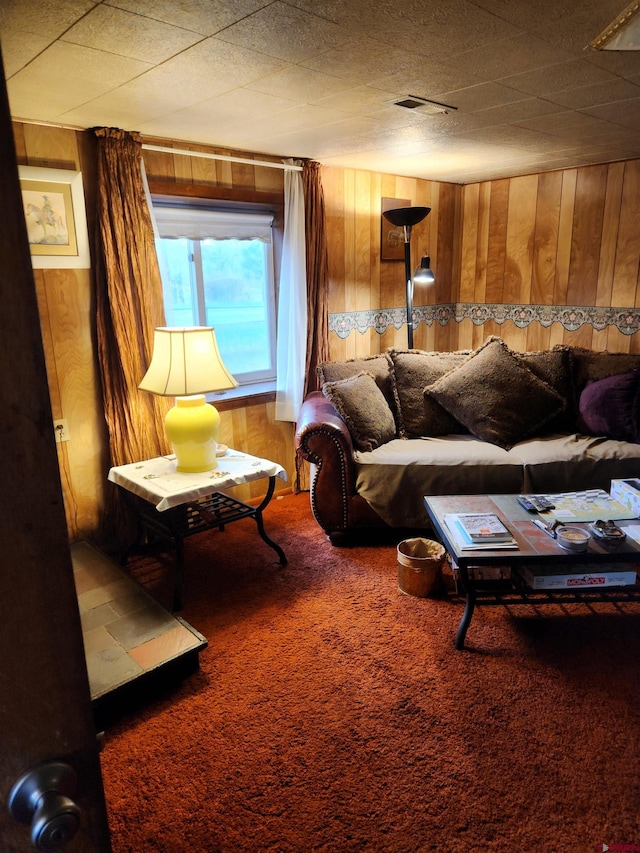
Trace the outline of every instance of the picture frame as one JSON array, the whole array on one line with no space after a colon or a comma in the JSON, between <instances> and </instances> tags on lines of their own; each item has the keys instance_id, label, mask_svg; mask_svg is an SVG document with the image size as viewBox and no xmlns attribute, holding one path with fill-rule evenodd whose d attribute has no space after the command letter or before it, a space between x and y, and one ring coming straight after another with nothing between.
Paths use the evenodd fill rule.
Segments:
<instances>
[{"instance_id":1,"label":"picture frame","mask_svg":"<svg viewBox=\"0 0 640 853\"><path fill-rule=\"evenodd\" d=\"M382 261L389 261L404 260L404 230L395 226L385 218L383 214L387 210L411 206L411 201L408 199L398 199L383 197L381 200L381 244L380 257Z\"/></svg>"},{"instance_id":2,"label":"picture frame","mask_svg":"<svg viewBox=\"0 0 640 853\"><path fill-rule=\"evenodd\" d=\"M19 166L19 175L26 226L33 268L90 268L90 257L82 174L76 171L23 166Z\"/></svg>"}]
</instances>

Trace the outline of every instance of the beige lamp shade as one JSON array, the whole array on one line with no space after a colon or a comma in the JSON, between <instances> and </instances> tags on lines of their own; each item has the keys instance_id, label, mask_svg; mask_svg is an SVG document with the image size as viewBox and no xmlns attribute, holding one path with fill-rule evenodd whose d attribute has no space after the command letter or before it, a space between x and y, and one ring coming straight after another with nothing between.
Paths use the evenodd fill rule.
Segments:
<instances>
[{"instance_id":1,"label":"beige lamp shade","mask_svg":"<svg viewBox=\"0 0 640 853\"><path fill-rule=\"evenodd\" d=\"M238 384L223 363L219 352L213 327L161 327L155 329L153 353L151 362L146 373L138 387L142 390L163 396L185 396L235 388Z\"/></svg>"}]
</instances>

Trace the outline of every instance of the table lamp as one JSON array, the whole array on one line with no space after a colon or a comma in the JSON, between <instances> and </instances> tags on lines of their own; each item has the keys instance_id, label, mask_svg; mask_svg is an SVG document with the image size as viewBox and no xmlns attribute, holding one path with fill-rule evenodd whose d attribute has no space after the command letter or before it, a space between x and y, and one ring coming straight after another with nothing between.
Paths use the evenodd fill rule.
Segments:
<instances>
[{"instance_id":1,"label":"table lamp","mask_svg":"<svg viewBox=\"0 0 640 853\"><path fill-rule=\"evenodd\" d=\"M238 384L223 363L219 352L213 327L161 327L155 329L153 355L147 371L138 388L162 396L175 396L176 404L166 415L165 423L166 433L177 459L177 470L186 473L205 472L217 468L216 454L220 427L220 417L216 409L205 401L204 393L235 388Z\"/></svg>"}]
</instances>

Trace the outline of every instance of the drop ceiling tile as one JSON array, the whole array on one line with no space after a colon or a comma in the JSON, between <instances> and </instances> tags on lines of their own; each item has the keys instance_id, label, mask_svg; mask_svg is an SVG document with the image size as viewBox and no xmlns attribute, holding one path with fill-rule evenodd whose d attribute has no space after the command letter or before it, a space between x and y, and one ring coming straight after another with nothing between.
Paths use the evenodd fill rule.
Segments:
<instances>
[{"instance_id":1,"label":"drop ceiling tile","mask_svg":"<svg viewBox=\"0 0 640 853\"><path fill-rule=\"evenodd\" d=\"M30 119L53 120L63 113L93 99L99 95L141 74L149 68L148 64L134 59L102 53L93 49L60 42L56 42L8 81L7 85L10 99L12 115ZM66 82L64 86L49 87L45 84L50 78L52 68L56 68L56 75ZM82 68L82 74L77 73Z\"/></svg>"},{"instance_id":2,"label":"drop ceiling tile","mask_svg":"<svg viewBox=\"0 0 640 853\"><path fill-rule=\"evenodd\" d=\"M311 129L305 129L285 134L263 138L263 143L266 147L265 151L280 152L289 152L289 156L302 157L321 158L324 164L325 158L355 154L366 150L371 147L370 142L363 137L344 137L338 136L327 127Z\"/></svg>"},{"instance_id":3,"label":"drop ceiling tile","mask_svg":"<svg viewBox=\"0 0 640 853\"><path fill-rule=\"evenodd\" d=\"M541 17L535 31L538 36L548 42L563 47L577 55L584 55L584 48L605 29L624 7L624 0L597 0L597 2L582 2L582 0L573 0L569 3L565 2L557 4L564 13L555 20L547 20Z\"/></svg>"},{"instance_id":4,"label":"drop ceiling tile","mask_svg":"<svg viewBox=\"0 0 640 853\"><path fill-rule=\"evenodd\" d=\"M446 114L428 115L424 115L425 130L431 134L442 137L446 137L461 133L484 126L485 122L475 114L458 111Z\"/></svg>"},{"instance_id":5,"label":"drop ceiling tile","mask_svg":"<svg viewBox=\"0 0 640 853\"><path fill-rule=\"evenodd\" d=\"M139 104L134 100L121 100L115 97L114 93L110 93L74 108L60 112L55 116L55 120L66 125L84 128L103 126L118 127L133 131L138 131L144 115L155 116L160 112L148 104Z\"/></svg>"},{"instance_id":6,"label":"drop ceiling tile","mask_svg":"<svg viewBox=\"0 0 640 853\"><path fill-rule=\"evenodd\" d=\"M546 144L555 144L543 135L545 133L511 125L502 125L480 128L470 131L460 135L469 141L476 140L484 143L505 146L522 150L538 150L539 146Z\"/></svg>"},{"instance_id":7,"label":"drop ceiling tile","mask_svg":"<svg viewBox=\"0 0 640 853\"><path fill-rule=\"evenodd\" d=\"M205 129L209 135L218 133L221 126L229 127L238 123L253 122L265 115L289 109L295 106L295 102L285 98L280 98L251 90L240 88L170 114L164 114L162 118L143 123L138 129L148 135L166 135L163 126L170 122L172 127L180 128L180 137L191 138L196 132L200 138Z\"/></svg>"},{"instance_id":8,"label":"drop ceiling tile","mask_svg":"<svg viewBox=\"0 0 640 853\"><path fill-rule=\"evenodd\" d=\"M496 125L522 122L532 118L564 112L565 108L550 101L537 98L525 98L514 103L478 110L473 112L474 117L482 121L485 126L492 124Z\"/></svg>"},{"instance_id":9,"label":"drop ceiling tile","mask_svg":"<svg viewBox=\"0 0 640 853\"><path fill-rule=\"evenodd\" d=\"M476 75L484 80L494 80L514 76L515 73L522 73L572 59L572 55L566 51L527 34L502 40L498 43L468 51L449 58L446 63L464 70L475 71Z\"/></svg>"},{"instance_id":10,"label":"drop ceiling tile","mask_svg":"<svg viewBox=\"0 0 640 853\"><path fill-rule=\"evenodd\" d=\"M29 0L6 0L0 6L0 29L3 38L13 32L25 32L46 37L51 41L57 38L69 28L77 20L91 10L96 4L93 0L66 0L59 2L52 0L48 2L33 3Z\"/></svg>"},{"instance_id":11,"label":"drop ceiling tile","mask_svg":"<svg viewBox=\"0 0 640 853\"><path fill-rule=\"evenodd\" d=\"M603 50L605 51L588 50L585 54L585 59L590 63L600 67L618 76L627 78L637 73L638 67L638 51L621 52Z\"/></svg>"},{"instance_id":12,"label":"drop ceiling tile","mask_svg":"<svg viewBox=\"0 0 640 853\"><path fill-rule=\"evenodd\" d=\"M577 60L572 60L501 79L501 83L512 88L531 95L542 96L556 92L599 83L613 83L619 78L603 69L593 65L585 60Z\"/></svg>"},{"instance_id":13,"label":"drop ceiling tile","mask_svg":"<svg viewBox=\"0 0 640 853\"><path fill-rule=\"evenodd\" d=\"M201 99L256 81L285 67L283 61L256 51L233 45L216 37L211 37L197 44L165 63L156 72L161 72L165 80L175 75L182 79L183 83L187 83L189 89L196 89L202 93Z\"/></svg>"},{"instance_id":14,"label":"drop ceiling tile","mask_svg":"<svg viewBox=\"0 0 640 853\"><path fill-rule=\"evenodd\" d=\"M534 3L527 0L476 0L476 4L483 9L525 30L533 30L541 25L541 23L552 24L562 19L576 3L565 0L561 3L556 0L538 0Z\"/></svg>"},{"instance_id":15,"label":"drop ceiling tile","mask_svg":"<svg viewBox=\"0 0 640 853\"><path fill-rule=\"evenodd\" d=\"M296 62L330 48L346 40L347 36L338 25L294 8L277 0L269 6L247 17L219 33L218 38L290 62Z\"/></svg>"},{"instance_id":16,"label":"drop ceiling tile","mask_svg":"<svg viewBox=\"0 0 640 853\"><path fill-rule=\"evenodd\" d=\"M582 113L567 111L560 113L556 113L546 116L524 120L518 123L520 127L536 130L555 135L572 136L577 139L582 134L588 135L592 134L605 133L616 130L615 126L601 119Z\"/></svg>"},{"instance_id":17,"label":"drop ceiling tile","mask_svg":"<svg viewBox=\"0 0 640 853\"><path fill-rule=\"evenodd\" d=\"M332 125L348 116L339 110L331 110L312 105L304 105L278 112L262 118L260 122L260 128L265 137L277 134L291 132L307 128L321 127L327 125Z\"/></svg>"},{"instance_id":18,"label":"drop ceiling tile","mask_svg":"<svg viewBox=\"0 0 640 853\"><path fill-rule=\"evenodd\" d=\"M234 0L233 4L225 0L107 0L107 4L124 10L208 36L216 33L268 4L261 0Z\"/></svg>"},{"instance_id":19,"label":"drop ceiling tile","mask_svg":"<svg viewBox=\"0 0 640 853\"><path fill-rule=\"evenodd\" d=\"M488 82L472 86L456 91L450 91L439 94L436 100L455 106L460 110L470 112L508 104L523 100L522 93L499 83Z\"/></svg>"},{"instance_id":20,"label":"drop ceiling tile","mask_svg":"<svg viewBox=\"0 0 640 853\"><path fill-rule=\"evenodd\" d=\"M385 3L359 3L361 20L365 22L367 33L376 40L398 48L413 49L415 53L428 54L429 59L435 60L478 47L488 45L519 34L520 29L502 18L487 12L468 0L393 0Z\"/></svg>"},{"instance_id":21,"label":"drop ceiling tile","mask_svg":"<svg viewBox=\"0 0 640 853\"><path fill-rule=\"evenodd\" d=\"M232 149L237 152L246 151L249 156L272 154L279 157L290 156L280 148L268 149L262 144L263 136L258 122L245 122L240 124L222 125L209 115L205 115L199 123L194 122L188 129L181 123L179 115L175 113L142 125L145 134L187 143L211 144L211 139L215 137L215 147Z\"/></svg>"},{"instance_id":22,"label":"drop ceiling tile","mask_svg":"<svg viewBox=\"0 0 640 853\"><path fill-rule=\"evenodd\" d=\"M391 125L378 117L376 113L371 115L361 115L353 117L349 117L330 125L331 131L337 136L354 137L365 137L371 141L376 142L380 136L388 134L397 135L404 129L404 125Z\"/></svg>"},{"instance_id":23,"label":"drop ceiling tile","mask_svg":"<svg viewBox=\"0 0 640 853\"><path fill-rule=\"evenodd\" d=\"M401 67L407 56L406 52L386 46L368 37L363 37L354 41L339 45L332 49L304 60L299 63L303 67L325 72L338 77L352 81L354 85L359 83L377 85L376 81L388 75L388 68ZM384 56L384 66L380 58Z\"/></svg>"},{"instance_id":24,"label":"drop ceiling tile","mask_svg":"<svg viewBox=\"0 0 640 853\"><path fill-rule=\"evenodd\" d=\"M624 109L621 111L618 104L608 104L586 108L584 112L596 118L611 122L615 122L618 126L640 130L640 97L624 101Z\"/></svg>"},{"instance_id":25,"label":"drop ceiling tile","mask_svg":"<svg viewBox=\"0 0 640 853\"><path fill-rule=\"evenodd\" d=\"M398 64L392 67L385 64L380 66L378 71L368 83L395 92L401 95L415 95L433 100L438 94L462 89L482 82L473 71L460 69L456 67L433 61L411 54L407 54L402 58L398 57Z\"/></svg>"},{"instance_id":26,"label":"drop ceiling tile","mask_svg":"<svg viewBox=\"0 0 640 853\"><path fill-rule=\"evenodd\" d=\"M62 37L62 41L96 49L106 52L142 60L155 64L161 62L182 51L201 39L199 35L180 28L171 26L140 15L130 13L105 5L99 5L65 33Z\"/></svg>"},{"instance_id":27,"label":"drop ceiling tile","mask_svg":"<svg viewBox=\"0 0 640 853\"><path fill-rule=\"evenodd\" d=\"M25 66L39 54L47 48L52 41L49 37L22 31L13 31L9 34L2 33L2 52L5 75L7 80Z\"/></svg>"},{"instance_id":28,"label":"drop ceiling tile","mask_svg":"<svg viewBox=\"0 0 640 853\"><path fill-rule=\"evenodd\" d=\"M573 88L560 92L548 93L545 97L550 101L573 109L584 110L589 107L618 102L640 97L640 77L637 84L614 77L615 80L577 88ZM625 107L619 103L616 108L616 113Z\"/></svg>"},{"instance_id":29,"label":"drop ceiling tile","mask_svg":"<svg viewBox=\"0 0 640 853\"><path fill-rule=\"evenodd\" d=\"M353 89L354 84L338 77L294 65L289 65L274 73L259 79L249 84L249 88L275 96L284 94L288 98L304 103L313 103L325 98L335 96Z\"/></svg>"}]
</instances>

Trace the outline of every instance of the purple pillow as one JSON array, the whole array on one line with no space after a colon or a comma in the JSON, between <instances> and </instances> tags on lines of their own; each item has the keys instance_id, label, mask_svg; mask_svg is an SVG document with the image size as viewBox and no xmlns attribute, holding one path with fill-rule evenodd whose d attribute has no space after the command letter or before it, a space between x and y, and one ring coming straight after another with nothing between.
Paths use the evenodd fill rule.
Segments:
<instances>
[{"instance_id":1,"label":"purple pillow","mask_svg":"<svg viewBox=\"0 0 640 853\"><path fill-rule=\"evenodd\" d=\"M640 371L634 370L588 382L580 396L577 429L585 435L603 436L616 440L640 443Z\"/></svg>"}]
</instances>

